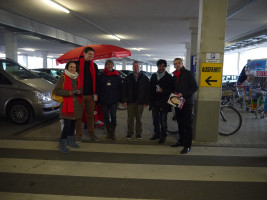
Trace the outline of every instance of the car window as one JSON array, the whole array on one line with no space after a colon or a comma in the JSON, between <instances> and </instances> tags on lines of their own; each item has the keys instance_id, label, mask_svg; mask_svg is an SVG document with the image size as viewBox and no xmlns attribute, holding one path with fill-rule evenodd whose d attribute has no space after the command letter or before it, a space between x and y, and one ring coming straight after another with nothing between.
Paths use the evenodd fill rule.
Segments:
<instances>
[{"instance_id":1,"label":"car window","mask_svg":"<svg viewBox=\"0 0 267 200\"><path fill-rule=\"evenodd\" d=\"M12 84L5 76L0 73L0 84L7 85L11 85Z\"/></svg>"},{"instance_id":2,"label":"car window","mask_svg":"<svg viewBox=\"0 0 267 200\"><path fill-rule=\"evenodd\" d=\"M52 68L51 73L54 77L55 77L59 76L63 73L57 70L53 70Z\"/></svg>"},{"instance_id":3,"label":"car window","mask_svg":"<svg viewBox=\"0 0 267 200\"><path fill-rule=\"evenodd\" d=\"M4 70L12 76L17 79L28 79L37 78L39 77L35 75L26 69L15 63L7 61L2 61L2 65L3 69Z\"/></svg>"}]
</instances>

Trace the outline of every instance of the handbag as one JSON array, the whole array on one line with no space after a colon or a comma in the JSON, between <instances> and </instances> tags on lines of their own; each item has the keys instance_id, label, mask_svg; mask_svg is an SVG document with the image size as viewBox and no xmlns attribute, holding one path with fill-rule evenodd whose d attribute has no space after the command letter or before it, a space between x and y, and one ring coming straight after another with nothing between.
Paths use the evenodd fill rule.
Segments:
<instances>
[{"instance_id":1,"label":"handbag","mask_svg":"<svg viewBox=\"0 0 267 200\"><path fill-rule=\"evenodd\" d=\"M51 93L51 99L61 104L62 102L63 104L64 97L63 96L59 96L54 93L54 89L56 88L54 88ZM62 90L64 88L65 76L62 77L64 77L64 81L62 85Z\"/></svg>"}]
</instances>

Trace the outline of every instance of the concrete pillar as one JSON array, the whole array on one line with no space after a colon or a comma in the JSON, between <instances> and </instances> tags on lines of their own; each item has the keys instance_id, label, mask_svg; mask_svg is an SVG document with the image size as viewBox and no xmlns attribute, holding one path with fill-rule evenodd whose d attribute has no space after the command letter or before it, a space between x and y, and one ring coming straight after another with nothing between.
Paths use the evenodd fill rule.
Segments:
<instances>
[{"instance_id":1,"label":"concrete pillar","mask_svg":"<svg viewBox=\"0 0 267 200\"><path fill-rule=\"evenodd\" d=\"M196 141L209 142L216 142L218 139L219 117L220 108L221 90L221 86L216 86L216 84L221 85L223 60L224 52L225 33L227 10L227 0L200 0L199 13L198 45L197 52L197 56L198 60L197 65L197 74L200 74L199 89L197 93L197 98L195 106L195 119L194 138ZM204 74L208 76L213 73L204 70L200 71L201 67L205 66L207 62L209 66L213 66L210 58L217 58L218 63L214 63L219 66L220 70L215 73L217 76L217 82L211 82L210 87L205 81ZM211 79L216 79L216 75L211 75L214 77ZM210 54L214 52L217 54Z\"/></svg>"},{"instance_id":2,"label":"concrete pillar","mask_svg":"<svg viewBox=\"0 0 267 200\"><path fill-rule=\"evenodd\" d=\"M122 61L122 70L126 70L126 59L123 58Z\"/></svg>"},{"instance_id":3,"label":"concrete pillar","mask_svg":"<svg viewBox=\"0 0 267 200\"><path fill-rule=\"evenodd\" d=\"M43 68L47 68L47 58L48 52L46 51L41 51L41 53L43 60Z\"/></svg>"},{"instance_id":4,"label":"concrete pillar","mask_svg":"<svg viewBox=\"0 0 267 200\"><path fill-rule=\"evenodd\" d=\"M191 58L190 60L191 56L191 44L189 43L186 43L185 45L186 51L185 55L186 54L185 58L184 65L186 68L186 69L190 70L190 62Z\"/></svg>"},{"instance_id":5,"label":"concrete pillar","mask_svg":"<svg viewBox=\"0 0 267 200\"><path fill-rule=\"evenodd\" d=\"M152 72L152 65L150 65L150 72Z\"/></svg>"},{"instance_id":6,"label":"concrete pillar","mask_svg":"<svg viewBox=\"0 0 267 200\"><path fill-rule=\"evenodd\" d=\"M239 68L240 62L240 52L238 52L237 66L237 68L238 76L241 72L243 70Z\"/></svg>"},{"instance_id":7,"label":"concrete pillar","mask_svg":"<svg viewBox=\"0 0 267 200\"><path fill-rule=\"evenodd\" d=\"M190 51L191 49L190 56L190 69L195 75L196 73L196 66L197 52L197 48L198 32L198 19L192 18L190 19L189 20L189 28L191 32L191 43Z\"/></svg>"},{"instance_id":8,"label":"concrete pillar","mask_svg":"<svg viewBox=\"0 0 267 200\"><path fill-rule=\"evenodd\" d=\"M12 32L6 31L4 34L5 51L6 57L7 58L9 58L15 61L17 61L17 38L16 34Z\"/></svg>"}]
</instances>

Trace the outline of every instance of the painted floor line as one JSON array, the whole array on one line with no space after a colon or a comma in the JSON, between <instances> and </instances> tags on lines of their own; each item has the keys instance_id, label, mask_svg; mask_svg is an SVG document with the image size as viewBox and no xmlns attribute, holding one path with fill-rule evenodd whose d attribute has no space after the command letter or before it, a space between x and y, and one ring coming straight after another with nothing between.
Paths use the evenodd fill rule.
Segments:
<instances>
[{"instance_id":1,"label":"painted floor line","mask_svg":"<svg viewBox=\"0 0 267 200\"><path fill-rule=\"evenodd\" d=\"M81 143L79 149L72 149L72 151L85 152L93 152L124 153L147 154L170 155L180 155L179 151L181 151L181 147L177 148L173 148L168 146L162 145L141 145L119 144L112 144L90 143ZM267 157L267 148L245 148L223 147L205 147L193 146L190 155L225 156L242 156L251 157L255 156L257 157L261 156L263 157ZM16 140L0 140L0 148L25 149L29 149L36 150L34 149L45 150L58 150L58 143L49 141L38 141Z\"/></svg>"},{"instance_id":2,"label":"painted floor line","mask_svg":"<svg viewBox=\"0 0 267 200\"><path fill-rule=\"evenodd\" d=\"M104 163L95 162L60 161L23 159L6 159L0 158L0 172L7 173L39 174L48 175L80 176L85 177L95 177L118 178L146 179L169 180L213 181L223 181L246 182L267 182L267 168L259 167L239 167L205 166L163 165L139 164Z\"/></svg>"},{"instance_id":3,"label":"painted floor line","mask_svg":"<svg viewBox=\"0 0 267 200\"><path fill-rule=\"evenodd\" d=\"M123 198L114 198L96 197L92 197L76 196L58 195L39 194L20 193L16 193L0 192L0 194L1 200L8 200L12 199L27 200L31 199L40 200L147 200L149 199L145 199ZM149 200L151 200L150 198Z\"/></svg>"}]
</instances>

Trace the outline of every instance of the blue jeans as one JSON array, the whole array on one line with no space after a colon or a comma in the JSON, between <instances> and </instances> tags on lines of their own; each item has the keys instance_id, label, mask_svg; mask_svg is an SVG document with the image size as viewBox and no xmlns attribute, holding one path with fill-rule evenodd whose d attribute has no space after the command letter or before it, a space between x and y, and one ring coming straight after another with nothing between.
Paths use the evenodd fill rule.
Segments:
<instances>
[{"instance_id":1,"label":"blue jeans","mask_svg":"<svg viewBox=\"0 0 267 200\"><path fill-rule=\"evenodd\" d=\"M164 111L162 108L155 106L153 107L152 108L152 114L154 130L155 136L159 136L161 140L162 139L165 139L167 135L166 133L167 127L167 116L168 112Z\"/></svg>"},{"instance_id":2,"label":"blue jeans","mask_svg":"<svg viewBox=\"0 0 267 200\"><path fill-rule=\"evenodd\" d=\"M117 107L117 103L113 104L102 104L102 109L104 116L104 123L107 125L116 125L116 117Z\"/></svg>"}]
</instances>

